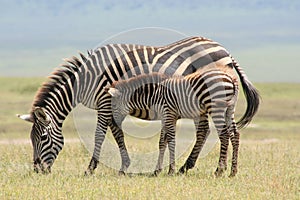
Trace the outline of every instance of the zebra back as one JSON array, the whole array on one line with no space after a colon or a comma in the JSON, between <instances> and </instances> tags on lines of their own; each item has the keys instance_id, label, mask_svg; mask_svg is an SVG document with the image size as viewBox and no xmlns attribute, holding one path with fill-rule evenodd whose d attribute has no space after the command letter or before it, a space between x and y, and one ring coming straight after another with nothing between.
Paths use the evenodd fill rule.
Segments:
<instances>
[{"instance_id":1,"label":"zebra back","mask_svg":"<svg viewBox=\"0 0 300 200\"><path fill-rule=\"evenodd\" d=\"M111 87L114 88L118 89L120 92L124 90L131 90L133 91L139 88L148 84L151 84L156 83L154 84L160 83L167 79L169 76L155 72L155 73L139 75L132 78L126 80L116 81L112 83Z\"/></svg>"}]
</instances>

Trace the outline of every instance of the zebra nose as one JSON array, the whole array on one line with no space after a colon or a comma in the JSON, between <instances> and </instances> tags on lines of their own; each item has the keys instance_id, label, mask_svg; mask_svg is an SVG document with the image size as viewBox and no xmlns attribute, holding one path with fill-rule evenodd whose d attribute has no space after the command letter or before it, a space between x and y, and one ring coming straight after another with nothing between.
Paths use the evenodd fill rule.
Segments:
<instances>
[{"instance_id":1,"label":"zebra nose","mask_svg":"<svg viewBox=\"0 0 300 200\"><path fill-rule=\"evenodd\" d=\"M41 163L41 159L38 157L34 160L34 164L40 164Z\"/></svg>"},{"instance_id":2,"label":"zebra nose","mask_svg":"<svg viewBox=\"0 0 300 200\"><path fill-rule=\"evenodd\" d=\"M43 174L47 174L51 173L51 164L48 164L44 162L41 164L40 163L41 170Z\"/></svg>"},{"instance_id":3,"label":"zebra nose","mask_svg":"<svg viewBox=\"0 0 300 200\"><path fill-rule=\"evenodd\" d=\"M40 169L41 160L39 157L35 159L34 161L34 165L33 168L34 166L34 171L37 173L39 173Z\"/></svg>"}]
</instances>

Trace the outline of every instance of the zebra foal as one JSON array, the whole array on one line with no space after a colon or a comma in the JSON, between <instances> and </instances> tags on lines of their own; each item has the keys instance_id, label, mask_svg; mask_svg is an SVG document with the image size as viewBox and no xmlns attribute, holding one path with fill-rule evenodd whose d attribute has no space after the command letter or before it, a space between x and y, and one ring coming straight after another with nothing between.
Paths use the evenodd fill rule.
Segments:
<instances>
[{"instance_id":1,"label":"zebra foal","mask_svg":"<svg viewBox=\"0 0 300 200\"><path fill-rule=\"evenodd\" d=\"M197 157L209 133L207 115L211 116L218 133L221 145L219 164L215 173L217 176L221 175L226 168L227 164L227 152L230 136L230 132L237 134L236 124L234 120L234 114L238 93L238 83L237 79L230 76L219 70L211 70L203 73L194 73L185 77L168 77L165 75L155 73L150 75L142 75L127 80L115 82L105 90L112 96L112 108L115 124L121 128L122 122L126 116L136 109L148 109L156 115L160 115L162 120L162 129L159 144L159 155L157 165L154 174L159 174L162 169L163 157L167 144L170 152L169 174L173 174L175 170L175 139L176 121L181 118L188 118L194 120L197 129L197 141L190 157ZM238 140L233 143L233 159L231 172L230 176L234 176L237 170ZM184 170L184 165L180 170Z\"/></svg>"}]
</instances>

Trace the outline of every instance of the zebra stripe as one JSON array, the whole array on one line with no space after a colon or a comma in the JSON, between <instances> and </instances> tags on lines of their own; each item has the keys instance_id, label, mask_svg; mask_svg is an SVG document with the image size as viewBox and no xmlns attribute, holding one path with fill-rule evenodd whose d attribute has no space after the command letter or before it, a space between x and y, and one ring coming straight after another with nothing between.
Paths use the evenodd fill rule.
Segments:
<instances>
[{"instance_id":1,"label":"zebra stripe","mask_svg":"<svg viewBox=\"0 0 300 200\"><path fill-rule=\"evenodd\" d=\"M211 115L216 128L218 132L221 143L220 161L215 175L220 175L226 167L227 159L227 151L230 132L228 131L237 132L234 120L234 111L237 100L238 92L238 82L222 72L214 70L203 73L194 73L183 78L176 77L170 78L159 74L143 75L132 78L128 80L120 81L113 83L111 88L106 90L112 97L112 107L114 119L117 125L121 127L122 122L126 116L134 109L148 109L153 112L158 113L162 116L162 122L163 126L160 141L159 148L160 152L156 169L154 173L157 175L162 169L163 157L167 142L169 148L170 154L169 174L173 174L175 170L175 128L177 119L182 118L187 118L194 119L196 123L208 130L207 114ZM209 131L205 131L205 136L202 130L197 127L197 142L203 144ZM202 147L198 148L196 143L195 145L199 154ZM191 155L191 157L197 159L198 155ZM235 152L234 156L238 156Z\"/></svg>"},{"instance_id":2,"label":"zebra stripe","mask_svg":"<svg viewBox=\"0 0 300 200\"><path fill-rule=\"evenodd\" d=\"M111 44L100 47L89 52L87 57L80 53L78 57L73 57L69 59L59 68L55 70L49 78L38 91L34 99L32 109L29 115L19 115L20 118L33 123L31 135L34 152L34 162L44 171L44 169L50 169L59 152L63 146L63 137L61 132L63 122L72 109L80 103L87 107L97 110L98 115L97 126L95 133L95 146L92 158L86 173L92 173L97 166L99 159L101 147L108 127L113 127L110 98L103 89L114 81L125 80L134 76L156 72L163 73L169 75L187 75L195 71L211 67L215 65L219 65L232 71L237 71L243 86L247 101L247 111L244 117L245 121L249 122L257 110L259 102L259 96L256 90L246 77L244 73L224 47L213 41L202 37L190 37L171 44L166 46L156 47L140 45L124 44ZM126 147L123 140L122 131L114 129L113 134L119 147L121 152L127 152ZM144 119L149 119L150 115L148 109L144 110L133 110L130 115ZM130 160L126 153L122 153L122 164L121 169L125 169ZM37 119L41 113L51 120L48 125L42 124ZM54 152L55 156L49 153L43 153L47 150ZM37 135L45 135L45 137L36 139Z\"/></svg>"}]
</instances>

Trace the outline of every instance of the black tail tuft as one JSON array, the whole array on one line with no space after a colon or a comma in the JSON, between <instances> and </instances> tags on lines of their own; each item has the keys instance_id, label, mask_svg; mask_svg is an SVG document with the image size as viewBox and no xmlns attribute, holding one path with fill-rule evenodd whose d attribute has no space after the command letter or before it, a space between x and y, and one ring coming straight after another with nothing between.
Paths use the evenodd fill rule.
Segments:
<instances>
[{"instance_id":1,"label":"black tail tuft","mask_svg":"<svg viewBox=\"0 0 300 200\"><path fill-rule=\"evenodd\" d=\"M260 100L261 98L258 91L248 79L246 75L243 71L241 67L240 68L236 62L235 62L233 58L232 57L233 63L233 65L237 72L239 76L243 89L246 99L247 103L247 107L245 112L241 119L237 122L237 126L239 130L240 129L246 127L251 121L254 116L257 112L260 104Z\"/></svg>"},{"instance_id":2,"label":"black tail tuft","mask_svg":"<svg viewBox=\"0 0 300 200\"><path fill-rule=\"evenodd\" d=\"M259 93L255 87L247 80L243 80L243 78L241 81L244 92L246 99L247 103L247 107L245 112L241 119L237 122L237 126L239 130L240 129L246 127L251 121L255 114L257 113L260 102L260 97Z\"/></svg>"}]
</instances>

